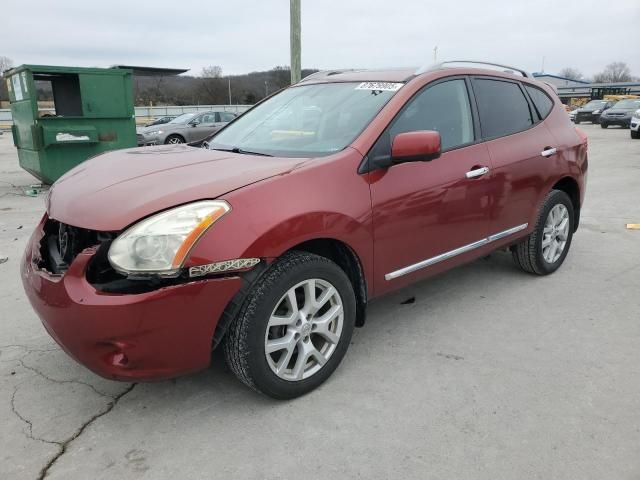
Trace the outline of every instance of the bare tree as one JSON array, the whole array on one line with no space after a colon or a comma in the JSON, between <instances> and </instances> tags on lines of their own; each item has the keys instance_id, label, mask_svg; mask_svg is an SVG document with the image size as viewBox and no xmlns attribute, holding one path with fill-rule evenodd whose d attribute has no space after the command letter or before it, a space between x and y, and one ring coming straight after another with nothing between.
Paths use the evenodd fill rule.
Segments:
<instances>
[{"instance_id":1,"label":"bare tree","mask_svg":"<svg viewBox=\"0 0 640 480\"><path fill-rule=\"evenodd\" d=\"M13 67L13 61L9 58L5 56L0 56L0 79L2 79L4 71L9 69ZM4 80L0 80L0 105L5 98L8 102L8 95L6 83Z\"/></svg>"},{"instance_id":2,"label":"bare tree","mask_svg":"<svg viewBox=\"0 0 640 480\"><path fill-rule=\"evenodd\" d=\"M567 78L573 80L582 80L584 77L582 73L578 70L574 68L570 67L566 67L559 71L559 76Z\"/></svg>"},{"instance_id":3,"label":"bare tree","mask_svg":"<svg viewBox=\"0 0 640 480\"><path fill-rule=\"evenodd\" d=\"M222 67L215 65L210 65L212 66L203 67L201 74L202 79L203 78L220 78L222 75Z\"/></svg>"},{"instance_id":4,"label":"bare tree","mask_svg":"<svg viewBox=\"0 0 640 480\"><path fill-rule=\"evenodd\" d=\"M201 77L199 92L199 97L206 103L224 103L223 96L225 91L222 79L222 67L216 65L213 65L202 68Z\"/></svg>"},{"instance_id":5,"label":"bare tree","mask_svg":"<svg viewBox=\"0 0 640 480\"><path fill-rule=\"evenodd\" d=\"M604 70L594 76L594 83L606 83L625 82L632 81L633 79L631 72L628 66L625 62L613 62L606 66Z\"/></svg>"},{"instance_id":6,"label":"bare tree","mask_svg":"<svg viewBox=\"0 0 640 480\"><path fill-rule=\"evenodd\" d=\"M5 56L0 56L0 75L6 70L7 70L13 67L13 61L9 58Z\"/></svg>"}]
</instances>

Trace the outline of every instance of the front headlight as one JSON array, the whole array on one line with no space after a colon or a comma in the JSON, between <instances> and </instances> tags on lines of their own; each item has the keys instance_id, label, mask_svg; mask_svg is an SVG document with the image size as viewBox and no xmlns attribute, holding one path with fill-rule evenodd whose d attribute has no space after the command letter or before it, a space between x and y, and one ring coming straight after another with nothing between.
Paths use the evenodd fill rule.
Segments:
<instances>
[{"instance_id":1,"label":"front headlight","mask_svg":"<svg viewBox=\"0 0 640 480\"><path fill-rule=\"evenodd\" d=\"M161 130L153 130L155 131L146 132L146 135L154 136L155 135L159 135L163 133L163 131Z\"/></svg>"},{"instance_id":2,"label":"front headlight","mask_svg":"<svg viewBox=\"0 0 640 480\"><path fill-rule=\"evenodd\" d=\"M601 110L595 110L594 109L593 114L600 114L601 112Z\"/></svg>"},{"instance_id":3,"label":"front headlight","mask_svg":"<svg viewBox=\"0 0 640 480\"><path fill-rule=\"evenodd\" d=\"M114 240L110 247L108 254L109 261L116 271L126 274L157 274L169 277L178 273L189 253L202 235L231 209L230 204L220 200L206 200L180 206L152 216L133 225Z\"/></svg>"}]
</instances>

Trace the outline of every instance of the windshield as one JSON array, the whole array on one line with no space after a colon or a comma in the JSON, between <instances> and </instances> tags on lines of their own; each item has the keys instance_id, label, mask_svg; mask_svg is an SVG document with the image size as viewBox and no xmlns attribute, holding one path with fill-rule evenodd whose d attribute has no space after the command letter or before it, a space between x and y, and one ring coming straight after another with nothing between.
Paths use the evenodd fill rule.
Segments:
<instances>
[{"instance_id":1,"label":"windshield","mask_svg":"<svg viewBox=\"0 0 640 480\"><path fill-rule=\"evenodd\" d=\"M195 115L195 113L186 113L179 116L178 116L169 122L167 123L178 124L185 124L191 120Z\"/></svg>"},{"instance_id":2,"label":"windshield","mask_svg":"<svg viewBox=\"0 0 640 480\"><path fill-rule=\"evenodd\" d=\"M635 109L640 108L640 99L636 100L622 100L616 103L612 108L631 109Z\"/></svg>"},{"instance_id":3,"label":"windshield","mask_svg":"<svg viewBox=\"0 0 640 480\"><path fill-rule=\"evenodd\" d=\"M289 157L314 157L326 155L342 150L353 141L386 103L403 84L399 83L375 82L352 83L348 82L300 86L289 88L260 104L237 119L213 138L209 149L233 150Z\"/></svg>"},{"instance_id":4,"label":"windshield","mask_svg":"<svg viewBox=\"0 0 640 480\"><path fill-rule=\"evenodd\" d=\"M594 109L603 107L606 103L605 101L590 101L585 105L581 108L588 109Z\"/></svg>"}]
</instances>

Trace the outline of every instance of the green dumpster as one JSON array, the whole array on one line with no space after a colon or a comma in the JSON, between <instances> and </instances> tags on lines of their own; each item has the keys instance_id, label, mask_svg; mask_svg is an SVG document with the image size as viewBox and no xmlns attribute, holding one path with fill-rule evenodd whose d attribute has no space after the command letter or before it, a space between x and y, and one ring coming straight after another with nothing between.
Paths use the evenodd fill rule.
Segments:
<instances>
[{"instance_id":1,"label":"green dumpster","mask_svg":"<svg viewBox=\"0 0 640 480\"><path fill-rule=\"evenodd\" d=\"M111 150L137 146L133 102L132 71L128 69L113 68L109 69L22 65L4 73L9 93L13 123L12 130L14 143L17 148L20 166L44 183L51 184L70 169L96 154ZM53 108L39 108L38 93L49 89L53 94Z\"/></svg>"}]
</instances>

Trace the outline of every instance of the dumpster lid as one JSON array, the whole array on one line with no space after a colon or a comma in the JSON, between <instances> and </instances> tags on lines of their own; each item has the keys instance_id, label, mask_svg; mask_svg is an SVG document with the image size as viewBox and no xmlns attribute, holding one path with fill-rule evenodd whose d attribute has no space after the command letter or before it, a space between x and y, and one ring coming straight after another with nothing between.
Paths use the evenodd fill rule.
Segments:
<instances>
[{"instance_id":1,"label":"dumpster lid","mask_svg":"<svg viewBox=\"0 0 640 480\"><path fill-rule=\"evenodd\" d=\"M189 69L164 68L156 67L134 66L124 65L114 65L110 67L113 69L123 69L132 70L134 75L139 76L161 76L178 75L189 71Z\"/></svg>"},{"instance_id":2,"label":"dumpster lid","mask_svg":"<svg viewBox=\"0 0 640 480\"><path fill-rule=\"evenodd\" d=\"M130 73L141 76L165 76L178 75L189 71L189 69L166 68L138 66L114 65L109 68L57 66L43 65L24 64L6 70L1 73L5 76L27 70L31 71L35 74L45 75L91 73L100 73L123 74Z\"/></svg>"}]
</instances>

